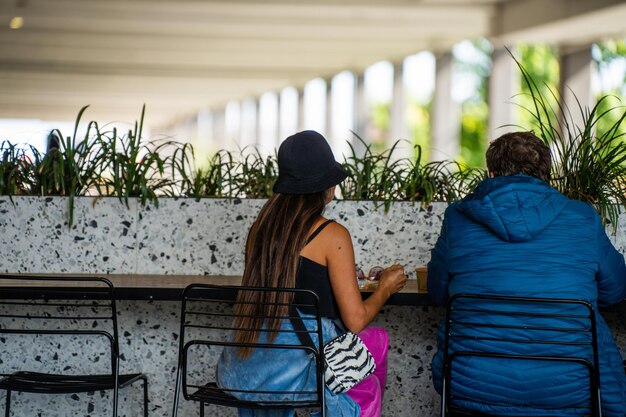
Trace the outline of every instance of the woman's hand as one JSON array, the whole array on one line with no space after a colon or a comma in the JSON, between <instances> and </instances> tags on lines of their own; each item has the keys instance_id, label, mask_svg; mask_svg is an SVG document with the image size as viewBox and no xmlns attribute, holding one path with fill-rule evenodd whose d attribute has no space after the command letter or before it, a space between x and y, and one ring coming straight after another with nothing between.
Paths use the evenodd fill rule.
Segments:
<instances>
[{"instance_id":1,"label":"woman's hand","mask_svg":"<svg viewBox=\"0 0 626 417\"><path fill-rule=\"evenodd\" d=\"M403 289L407 281L407 277L404 272L404 269L402 265L394 264L384 270L380 277L378 289L385 291L390 295L398 292Z\"/></svg>"}]
</instances>

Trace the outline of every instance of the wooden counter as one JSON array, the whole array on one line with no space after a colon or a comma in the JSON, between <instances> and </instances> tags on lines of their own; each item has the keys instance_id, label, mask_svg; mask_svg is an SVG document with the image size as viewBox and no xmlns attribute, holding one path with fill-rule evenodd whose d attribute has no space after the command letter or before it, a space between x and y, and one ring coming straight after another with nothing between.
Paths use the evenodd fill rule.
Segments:
<instances>
[{"instance_id":1,"label":"wooden counter","mask_svg":"<svg viewBox=\"0 0 626 417\"><path fill-rule=\"evenodd\" d=\"M164 300L175 301L181 298L183 289L188 285L194 283L220 285L241 285L241 276L166 275L99 275L77 274L0 274L0 296L8 298L21 298L25 293L20 290L26 288L42 288L42 293L47 285L59 288L68 288L68 298L71 298L71 292L76 293L81 286L79 282L69 285L60 281L46 281L28 280L29 277L69 278L76 277L103 277L109 279L115 287L115 298L121 300ZM404 289L391 297L387 304L392 305L419 306L434 306L426 292L420 290L416 279L409 279ZM618 304L607 308L602 308L602 312L626 312L626 300ZM417 272L421 283L425 283L426 275L426 268L420 268ZM8 276L20 278L19 280L3 280L1 276ZM367 298L372 291L361 290L363 298Z\"/></svg>"},{"instance_id":2,"label":"wooden counter","mask_svg":"<svg viewBox=\"0 0 626 417\"><path fill-rule=\"evenodd\" d=\"M20 297L20 288L28 287L33 288L43 288L50 285L59 288L77 289L81 287L80 283L73 282L69 283L61 281L47 281L29 280L30 277L67 278L86 277L104 277L111 281L115 288L115 298L122 300L180 300L184 288L188 285L194 283L220 285L241 285L241 276L168 275L98 275L76 274L0 274L0 291L4 296L15 298ZM404 289L399 293L392 296L388 303L395 305L432 305L426 293L418 293L418 283L416 279L409 279ZM2 275L21 278L18 280L12 280L2 279ZM372 291L361 290L363 297L367 298Z\"/></svg>"}]
</instances>

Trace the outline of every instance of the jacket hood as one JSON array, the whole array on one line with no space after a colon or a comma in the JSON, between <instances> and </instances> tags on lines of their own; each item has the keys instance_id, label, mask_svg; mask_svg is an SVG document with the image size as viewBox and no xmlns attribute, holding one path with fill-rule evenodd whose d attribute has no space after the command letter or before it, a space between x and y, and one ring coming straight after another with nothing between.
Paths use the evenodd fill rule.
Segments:
<instances>
[{"instance_id":1,"label":"jacket hood","mask_svg":"<svg viewBox=\"0 0 626 417\"><path fill-rule=\"evenodd\" d=\"M555 219L568 203L569 199L544 182L536 178L524 175L514 175L512 176L501 176L487 179L480 183L473 193L457 203L456 208L461 212L475 221L486 226L500 239L511 242L522 242L531 240L550 224Z\"/></svg>"}]
</instances>

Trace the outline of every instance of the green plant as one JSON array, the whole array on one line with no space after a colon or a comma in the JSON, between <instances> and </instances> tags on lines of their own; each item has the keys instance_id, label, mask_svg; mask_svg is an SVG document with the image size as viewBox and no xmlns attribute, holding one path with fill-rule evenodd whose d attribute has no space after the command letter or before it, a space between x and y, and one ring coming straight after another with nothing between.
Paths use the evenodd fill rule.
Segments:
<instances>
[{"instance_id":1,"label":"green plant","mask_svg":"<svg viewBox=\"0 0 626 417\"><path fill-rule=\"evenodd\" d=\"M115 196L128 206L130 197L139 197L142 205L149 201L158 206L158 195L180 195L191 172L189 168L193 155L193 149L190 144L184 144L173 141L145 141L142 136L145 108L142 108L141 117L127 135L121 136L115 127L110 131L103 131L95 121L88 122L84 135L79 137L79 127L82 117L88 106L84 106L79 112L75 123L73 135L65 137L57 128L50 133L48 151L43 154L32 146L20 147L7 141L1 143L2 159L0 163L0 194L38 195L42 196L57 195L68 197L69 226L73 221L75 197L82 195Z\"/></svg>"},{"instance_id":2,"label":"green plant","mask_svg":"<svg viewBox=\"0 0 626 417\"><path fill-rule=\"evenodd\" d=\"M115 196L127 206L131 197L138 197L142 205L151 202L158 206L158 196L223 197L265 198L271 195L272 187L278 176L277 155L264 156L255 148L251 153L241 149L238 160L231 152L220 150L209 161L208 168L195 171L194 166L195 151L191 145L172 141L147 141L142 138L145 106L138 120L126 135L120 135L117 129L104 130L94 121L88 123L84 135L79 137L79 126L87 106L80 110L75 123L73 135L66 137L57 129L51 131L49 150L44 154L31 147L22 148L7 142L1 143L2 159L0 163L0 192L5 194L60 195L69 197L69 225L73 220L74 198L80 195ZM422 164L422 148L416 145L413 158L407 159L396 158L394 154L399 142L383 152L375 152L372 144L367 144L355 134L365 150L360 156L350 144L352 153L343 164L350 175L340 186L344 199L360 199L380 201L388 209L394 200L420 201L426 204L436 200L451 201L459 198L470 189L468 180L475 171L464 169L456 162L434 162Z\"/></svg>"},{"instance_id":3,"label":"green plant","mask_svg":"<svg viewBox=\"0 0 626 417\"><path fill-rule=\"evenodd\" d=\"M183 195L191 197L233 197L234 184L233 173L235 168L235 164L232 154L225 150L220 150L210 158L208 168L204 169L199 169L191 174L187 174L184 169L180 172L185 172L184 177Z\"/></svg>"},{"instance_id":4,"label":"green plant","mask_svg":"<svg viewBox=\"0 0 626 417\"><path fill-rule=\"evenodd\" d=\"M416 156L412 161L408 161L407 167L402 175L402 192L401 199L411 201L419 201L426 205L436 201L444 201L451 202L459 200L472 191L479 182L487 176L485 170L477 168L469 168L455 161L434 161L422 165L422 148L416 145Z\"/></svg>"},{"instance_id":5,"label":"green plant","mask_svg":"<svg viewBox=\"0 0 626 417\"><path fill-rule=\"evenodd\" d=\"M158 206L158 195L174 196L177 183L184 180L177 169L187 166L187 155L190 150L190 145L186 145L173 141L145 141L142 136L145 111L144 105L139 121L135 122L133 129L123 136L119 136L115 127L106 141L102 186L98 185L98 189L101 194L117 196L128 208L129 197L138 197L144 206L148 201Z\"/></svg>"},{"instance_id":6,"label":"green plant","mask_svg":"<svg viewBox=\"0 0 626 417\"><path fill-rule=\"evenodd\" d=\"M60 195L69 197L68 202L68 212L69 224L72 225L74 210L74 200L76 196L86 194L94 185L101 174L102 163L104 155L102 151L104 146L97 123L89 122L84 138L78 138L78 125L87 106L81 109L76 120L73 135L65 138L57 128L51 132L49 139L54 139L55 144L44 155L31 145L21 148L6 141L1 144L2 158L0 172L0 192L4 194L41 195Z\"/></svg>"},{"instance_id":7,"label":"green plant","mask_svg":"<svg viewBox=\"0 0 626 417\"><path fill-rule=\"evenodd\" d=\"M619 214L626 203L626 147L621 130L626 114L622 106L611 107L600 111L607 97L602 97L591 109L583 107L577 99L577 109L570 109L556 93L546 85L549 96L546 96L519 61L513 56L529 92L532 106L521 106L532 117L534 130L541 139L551 147L553 159L552 184L557 190L571 198L585 201L595 206L603 220L611 222L616 227ZM579 114L581 122L577 125L572 112ZM619 113L617 118L611 117L615 112ZM602 124L607 119L612 119L610 123ZM557 102L554 106L549 102Z\"/></svg>"},{"instance_id":8,"label":"green plant","mask_svg":"<svg viewBox=\"0 0 626 417\"><path fill-rule=\"evenodd\" d=\"M264 158L256 148L254 151L244 156L235 169L234 180L235 188L233 191L236 196L250 198L267 198L272 195L272 187L278 176L277 155ZM245 148L240 154L245 154Z\"/></svg>"},{"instance_id":9,"label":"green plant","mask_svg":"<svg viewBox=\"0 0 626 417\"><path fill-rule=\"evenodd\" d=\"M106 143L103 139L97 122L93 121L88 123L85 134L82 138L78 138L78 130L81 119L88 106L85 106L80 110L75 122L74 130L72 136L64 137L62 133L57 129L50 132L49 141L54 137L56 146L51 146L46 154L41 154L34 149L33 174L34 180L32 194L41 195L59 195L68 197L68 211L69 225L73 224L75 196L88 194L90 190L96 188L106 162Z\"/></svg>"},{"instance_id":10,"label":"green plant","mask_svg":"<svg viewBox=\"0 0 626 417\"><path fill-rule=\"evenodd\" d=\"M266 198L271 196L273 185L278 175L276 156L263 157L255 147L252 152L248 154L244 148L240 153L241 160L236 160L231 152L220 150L209 160L208 168L198 170L191 175L186 175L184 182L184 195L192 197L230 197L253 198Z\"/></svg>"},{"instance_id":11,"label":"green plant","mask_svg":"<svg viewBox=\"0 0 626 417\"><path fill-rule=\"evenodd\" d=\"M194 167L195 153L193 147L190 143L177 143L171 156L170 171L171 178L174 180L173 186L175 195L188 195L186 190L193 189L194 177Z\"/></svg>"},{"instance_id":12,"label":"green plant","mask_svg":"<svg viewBox=\"0 0 626 417\"><path fill-rule=\"evenodd\" d=\"M1 158L0 163L0 194L5 195L14 195L29 194L30 190L30 183L28 175L32 162L23 149L7 141L3 141L0 145Z\"/></svg>"},{"instance_id":13,"label":"green plant","mask_svg":"<svg viewBox=\"0 0 626 417\"><path fill-rule=\"evenodd\" d=\"M351 154L345 159L343 166L349 176L339 185L341 193L344 199L353 200L373 200L384 201L387 210L391 201L398 199L401 193L402 183L403 160L394 159L393 153L399 142L395 143L391 148L380 153L375 153L372 148L373 144L368 144L359 136L353 132L357 140L361 142L364 149L363 155L359 156L353 146L349 143Z\"/></svg>"},{"instance_id":14,"label":"green plant","mask_svg":"<svg viewBox=\"0 0 626 417\"><path fill-rule=\"evenodd\" d=\"M392 201L412 201L421 202L426 205L436 201L455 201L463 197L475 187L486 175L484 170L475 168L468 168L454 161L442 161L423 163L422 158L422 148L416 144L413 159L395 158L393 154L399 142L395 143L391 148L378 154L373 151L371 145L364 142L362 138L355 134L356 138L360 141L365 150L362 156L357 155L355 149L350 145L351 153L344 163L344 167L350 176L340 185L342 196L346 199L373 200L382 201L387 210Z\"/></svg>"},{"instance_id":15,"label":"green plant","mask_svg":"<svg viewBox=\"0 0 626 417\"><path fill-rule=\"evenodd\" d=\"M519 61L522 65L530 78L534 80L537 87L537 91L542 94L547 105L555 108L557 104L550 92L558 89L560 76L558 52L554 46L546 44L526 44L522 43L515 46L516 51L519 55ZM514 101L519 108L529 107L533 107L533 102L528 85L524 80L524 75L520 72L516 79L520 81L520 94L516 95ZM531 126L534 122L534 118L526 111L521 110L518 115L519 124L522 126Z\"/></svg>"}]
</instances>

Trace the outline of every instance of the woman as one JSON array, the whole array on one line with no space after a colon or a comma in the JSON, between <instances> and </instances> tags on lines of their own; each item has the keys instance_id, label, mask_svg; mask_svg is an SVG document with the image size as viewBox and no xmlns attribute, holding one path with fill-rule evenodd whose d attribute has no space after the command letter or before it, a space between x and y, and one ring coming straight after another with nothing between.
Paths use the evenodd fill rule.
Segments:
<instances>
[{"instance_id":1,"label":"woman","mask_svg":"<svg viewBox=\"0 0 626 417\"><path fill-rule=\"evenodd\" d=\"M315 291L319 295L324 343L344 332L336 324L359 335L372 354L376 363L376 372L344 394L336 395L326 389L327 415L343 417L380 416L386 378L387 334L382 328L366 327L374 318L391 295L404 287L406 280L402 266L394 265L383 272L377 289L366 301L362 300L356 281L354 254L350 234L344 227L322 216L325 207L333 198L336 186L348 176L339 163L335 162L331 149L322 135L313 131L304 131L289 137L281 144L278 155L279 176L273 188L274 194L263 207L249 233L247 241L243 285L279 288L301 288ZM315 363L300 350L289 351L279 355L275 352L240 348L225 350L219 362L217 379L221 387L245 389L283 390L314 390L316 381ZM248 319L236 323L237 328L257 328L257 332L235 332L235 340L242 342L268 340L277 343L298 344L297 336L291 333L263 332L261 327L269 329L292 329L291 323L286 320L267 320L265 324ZM268 412L240 410L240 416L262 415L281 416L293 416L293 410L272 410ZM237 314L248 313L249 304L237 304ZM286 316L286 308L275 315ZM299 311L305 318L309 311Z\"/></svg>"}]
</instances>

